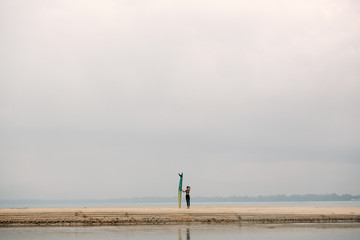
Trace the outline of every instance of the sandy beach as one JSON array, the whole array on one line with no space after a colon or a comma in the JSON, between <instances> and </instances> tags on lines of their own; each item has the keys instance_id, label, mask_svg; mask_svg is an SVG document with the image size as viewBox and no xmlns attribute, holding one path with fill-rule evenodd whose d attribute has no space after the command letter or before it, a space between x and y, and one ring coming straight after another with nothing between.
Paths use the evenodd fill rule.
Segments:
<instances>
[{"instance_id":1,"label":"sandy beach","mask_svg":"<svg viewBox=\"0 0 360 240\"><path fill-rule=\"evenodd\" d=\"M313 223L360 222L360 207L194 207L190 209L171 207L106 207L102 208L0 208L0 227L13 226L41 226L48 225L52 226L105 225L146 224L172 224L195 223L297 223Z\"/></svg>"}]
</instances>

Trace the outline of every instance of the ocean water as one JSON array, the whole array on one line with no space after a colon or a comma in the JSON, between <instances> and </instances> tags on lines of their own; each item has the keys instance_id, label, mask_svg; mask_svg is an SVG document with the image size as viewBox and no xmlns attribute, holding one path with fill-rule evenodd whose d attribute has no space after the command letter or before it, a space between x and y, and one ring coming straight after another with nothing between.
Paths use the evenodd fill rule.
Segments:
<instances>
[{"instance_id":1,"label":"ocean water","mask_svg":"<svg viewBox=\"0 0 360 240\"><path fill-rule=\"evenodd\" d=\"M79 202L60 202L48 201L50 202L43 201L39 202L35 201L32 202L26 201L23 202L19 201L10 202L12 201L0 201L0 208L36 208L59 207L178 207L177 202L161 203L115 203L101 202L97 203ZM224 207L229 206L284 206L299 206L328 207L360 207L360 201L304 201L298 202L293 201L289 202L192 202L190 206L220 206ZM186 206L185 201L181 205Z\"/></svg>"},{"instance_id":2,"label":"ocean water","mask_svg":"<svg viewBox=\"0 0 360 240\"><path fill-rule=\"evenodd\" d=\"M146 239L167 240L171 239L178 240L196 240L200 239L207 240L233 240L237 239L248 240L284 240L305 240L356 240L360 239L360 224L295 224L273 225L268 224L243 226L239 225L209 225L205 224L183 225L150 225L91 227L16 227L0 228L0 239L13 240L40 240L44 239L65 240L81 239L92 240L116 240L114 239L135 240Z\"/></svg>"}]
</instances>

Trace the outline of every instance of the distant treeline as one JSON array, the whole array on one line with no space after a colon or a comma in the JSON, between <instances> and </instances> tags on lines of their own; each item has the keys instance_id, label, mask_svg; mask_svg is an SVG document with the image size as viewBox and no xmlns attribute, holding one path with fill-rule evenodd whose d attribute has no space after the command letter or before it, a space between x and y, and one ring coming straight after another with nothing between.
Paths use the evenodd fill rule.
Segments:
<instances>
[{"instance_id":1,"label":"distant treeline","mask_svg":"<svg viewBox=\"0 0 360 240\"><path fill-rule=\"evenodd\" d=\"M253 196L240 196L218 197L197 197L193 199L193 201L204 202L273 202L290 201L288 202L295 201L349 201L360 200L360 195L355 195L345 194L341 195L335 194L310 194L300 195L296 194L292 195L288 195L280 194L281 195Z\"/></svg>"},{"instance_id":2,"label":"distant treeline","mask_svg":"<svg viewBox=\"0 0 360 240\"><path fill-rule=\"evenodd\" d=\"M355 195L347 194L339 195L334 193L332 194L310 194L300 195L296 194L292 195L286 195L282 194L278 195L256 196L240 196L218 197L192 197L192 202L285 202L316 201L360 201L360 195ZM20 203L24 204L28 203L41 205L45 203L48 204L56 203L69 204L80 204L115 203L164 203L177 202L177 197L135 197L133 198L103 199L83 199L61 200L33 200L28 199L6 200L0 200L0 204L15 203Z\"/></svg>"}]
</instances>

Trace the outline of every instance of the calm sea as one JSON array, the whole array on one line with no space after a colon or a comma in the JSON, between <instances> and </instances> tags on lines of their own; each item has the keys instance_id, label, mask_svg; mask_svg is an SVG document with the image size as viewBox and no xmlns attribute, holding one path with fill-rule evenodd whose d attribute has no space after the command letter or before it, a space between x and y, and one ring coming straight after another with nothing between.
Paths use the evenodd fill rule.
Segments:
<instances>
[{"instance_id":1,"label":"calm sea","mask_svg":"<svg viewBox=\"0 0 360 240\"><path fill-rule=\"evenodd\" d=\"M27 201L25 202L13 201L15 202L8 201L4 202L0 201L0 208L30 208L63 207L177 207L177 202L165 203L115 203L101 202L97 203L79 202L56 202L52 201L46 202L47 201L37 202L38 201L31 202ZM255 206L303 206L326 207L360 207L360 201L310 201L308 202L192 202L191 205L194 206ZM187 204L182 203L184 207Z\"/></svg>"},{"instance_id":2,"label":"calm sea","mask_svg":"<svg viewBox=\"0 0 360 240\"><path fill-rule=\"evenodd\" d=\"M263 225L251 225L247 226L233 225L217 225L195 224L190 226L182 225L167 225L159 226L155 225L145 226L128 226L106 227L31 227L27 228L23 227L18 227L0 228L0 239L15 240L40 240L44 239L65 240L79 239L94 240L111 240L116 239L135 240L146 239L167 240L171 239L184 240L196 240L200 239L209 240L217 239L222 240L236 240L234 239L251 240L280 240L284 239L301 240L356 240L360 239L360 224L307 224Z\"/></svg>"}]
</instances>

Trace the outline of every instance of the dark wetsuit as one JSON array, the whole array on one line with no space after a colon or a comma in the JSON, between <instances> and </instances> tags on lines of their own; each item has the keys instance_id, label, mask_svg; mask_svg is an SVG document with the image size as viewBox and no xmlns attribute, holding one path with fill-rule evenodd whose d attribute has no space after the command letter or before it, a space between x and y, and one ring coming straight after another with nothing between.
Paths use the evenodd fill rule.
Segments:
<instances>
[{"instance_id":1,"label":"dark wetsuit","mask_svg":"<svg viewBox=\"0 0 360 240\"><path fill-rule=\"evenodd\" d=\"M186 197L187 207L190 208L190 188L188 188L184 191L186 192Z\"/></svg>"}]
</instances>

